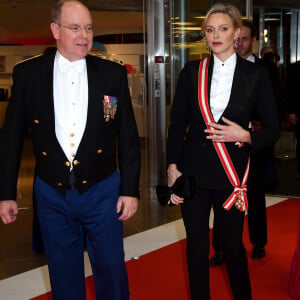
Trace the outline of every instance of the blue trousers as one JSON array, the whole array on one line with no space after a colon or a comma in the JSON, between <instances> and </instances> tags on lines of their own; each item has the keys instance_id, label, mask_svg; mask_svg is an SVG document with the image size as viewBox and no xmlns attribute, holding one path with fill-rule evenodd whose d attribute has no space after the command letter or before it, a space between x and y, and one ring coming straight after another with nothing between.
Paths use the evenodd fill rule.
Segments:
<instances>
[{"instance_id":1,"label":"blue trousers","mask_svg":"<svg viewBox=\"0 0 300 300\"><path fill-rule=\"evenodd\" d=\"M97 298L103 300L129 300L129 291L127 273L124 260L123 239L123 223L118 220L119 215L116 211L116 205L119 194L120 177L118 171L94 186L86 192L80 195L77 190L68 190L65 197L38 177L36 177L34 188L37 200L37 212L41 228L48 264L53 300L86 300L83 252L84 254L85 237L93 272Z\"/></svg>"}]
</instances>

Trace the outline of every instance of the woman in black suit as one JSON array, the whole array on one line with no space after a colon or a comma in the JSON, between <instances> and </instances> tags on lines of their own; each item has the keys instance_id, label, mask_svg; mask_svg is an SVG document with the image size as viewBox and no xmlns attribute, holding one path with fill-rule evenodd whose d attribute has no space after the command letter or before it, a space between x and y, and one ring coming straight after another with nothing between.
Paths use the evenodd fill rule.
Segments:
<instances>
[{"instance_id":1,"label":"woman in black suit","mask_svg":"<svg viewBox=\"0 0 300 300\"><path fill-rule=\"evenodd\" d=\"M262 67L242 59L235 52L234 40L238 38L241 24L240 13L234 6L220 3L213 6L206 15L203 26L208 46L211 48L212 54L210 58L187 63L180 74L171 112L171 121L168 134L168 185L171 186L182 173L194 177L197 183L197 188L192 198L186 201L173 193L169 201L176 205L180 204L187 237L187 261L189 276L191 300L210 300L209 281L209 218L211 207L214 209L215 225L224 254L230 285L235 300L252 300L246 251L242 241L244 214L247 209L246 184L249 167L249 152L259 150L276 141L279 135L279 127L271 83L267 73ZM260 116L262 130L256 132L250 132L249 123L254 112Z\"/></svg>"}]
</instances>

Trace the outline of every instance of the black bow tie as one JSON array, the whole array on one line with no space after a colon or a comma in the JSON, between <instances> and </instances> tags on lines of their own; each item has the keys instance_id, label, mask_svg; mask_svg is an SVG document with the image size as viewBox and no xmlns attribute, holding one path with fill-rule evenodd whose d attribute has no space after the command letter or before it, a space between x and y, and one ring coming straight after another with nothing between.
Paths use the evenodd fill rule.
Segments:
<instances>
[{"instance_id":1,"label":"black bow tie","mask_svg":"<svg viewBox=\"0 0 300 300\"><path fill-rule=\"evenodd\" d=\"M181 176L177 178L174 184L170 187L169 187L165 185L157 185L156 187L156 191L157 197L161 205L164 206L169 202L170 198L173 193L178 196L183 198L186 200L190 199L193 195L195 191L196 185L195 179L193 178L194 177L181 175ZM170 202L169 206L174 206Z\"/></svg>"}]
</instances>

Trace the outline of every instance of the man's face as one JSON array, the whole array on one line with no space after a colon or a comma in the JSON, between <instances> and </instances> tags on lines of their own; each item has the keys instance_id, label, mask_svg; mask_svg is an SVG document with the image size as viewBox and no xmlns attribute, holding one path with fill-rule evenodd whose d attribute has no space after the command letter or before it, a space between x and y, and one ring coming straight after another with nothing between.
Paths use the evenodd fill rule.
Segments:
<instances>
[{"instance_id":1,"label":"man's face","mask_svg":"<svg viewBox=\"0 0 300 300\"><path fill-rule=\"evenodd\" d=\"M60 21L58 23L51 23L51 27L52 33L57 43L57 48L62 55L67 59L71 61L78 60L85 57L91 49L93 42L92 21L90 13L87 8L80 3L76 1L71 1L65 3L62 8Z\"/></svg>"},{"instance_id":2,"label":"man's face","mask_svg":"<svg viewBox=\"0 0 300 300\"><path fill-rule=\"evenodd\" d=\"M252 53L252 43L256 40L255 36L253 39L251 36L251 32L250 28L246 27L247 26L242 26L241 28L239 37L237 41L237 46L236 50L239 55L243 58L245 59L249 57Z\"/></svg>"}]
</instances>

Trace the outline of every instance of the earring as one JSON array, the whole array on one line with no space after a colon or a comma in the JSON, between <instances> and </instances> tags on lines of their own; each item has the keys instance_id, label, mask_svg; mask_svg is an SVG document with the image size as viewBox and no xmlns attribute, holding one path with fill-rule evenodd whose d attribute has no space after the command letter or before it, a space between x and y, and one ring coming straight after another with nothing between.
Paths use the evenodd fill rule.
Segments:
<instances>
[{"instance_id":1,"label":"earring","mask_svg":"<svg viewBox=\"0 0 300 300\"><path fill-rule=\"evenodd\" d=\"M206 50L209 50L209 47L206 41Z\"/></svg>"},{"instance_id":2,"label":"earring","mask_svg":"<svg viewBox=\"0 0 300 300\"><path fill-rule=\"evenodd\" d=\"M235 50L236 49L238 45L238 39L234 39L233 42Z\"/></svg>"},{"instance_id":3,"label":"earring","mask_svg":"<svg viewBox=\"0 0 300 300\"><path fill-rule=\"evenodd\" d=\"M206 39L204 36L203 41L205 42L206 50L209 50L210 49Z\"/></svg>"}]
</instances>

